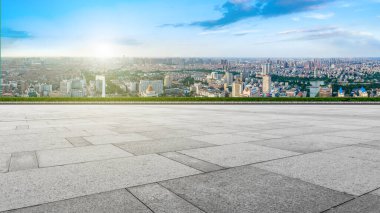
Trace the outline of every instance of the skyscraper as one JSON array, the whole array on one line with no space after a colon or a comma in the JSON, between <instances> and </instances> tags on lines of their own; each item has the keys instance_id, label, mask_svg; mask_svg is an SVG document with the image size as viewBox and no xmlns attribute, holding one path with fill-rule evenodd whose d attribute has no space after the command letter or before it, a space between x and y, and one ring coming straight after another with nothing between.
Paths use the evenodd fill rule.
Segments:
<instances>
[{"instance_id":1,"label":"skyscraper","mask_svg":"<svg viewBox=\"0 0 380 213\"><path fill-rule=\"evenodd\" d=\"M96 87L97 91L101 91L102 96L103 98L106 97L106 83L105 76L103 76L97 75L96 78Z\"/></svg>"},{"instance_id":2,"label":"skyscraper","mask_svg":"<svg viewBox=\"0 0 380 213\"><path fill-rule=\"evenodd\" d=\"M268 94L271 93L271 76L269 75L264 75L263 78L263 92L264 94Z\"/></svg>"},{"instance_id":3,"label":"skyscraper","mask_svg":"<svg viewBox=\"0 0 380 213\"><path fill-rule=\"evenodd\" d=\"M262 71L263 69L262 75L265 76L263 75L268 75L270 74L272 70L271 71L272 67L272 64L269 62L263 65L262 66Z\"/></svg>"},{"instance_id":4,"label":"skyscraper","mask_svg":"<svg viewBox=\"0 0 380 213\"><path fill-rule=\"evenodd\" d=\"M232 73L228 72L226 72L225 75L225 82L229 85L231 85L233 83L234 77Z\"/></svg>"},{"instance_id":5,"label":"skyscraper","mask_svg":"<svg viewBox=\"0 0 380 213\"><path fill-rule=\"evenodd\" d=\"M166 88L170 88L172 85L172 76L168 75L166 75L164 79L164 85Z\"/></svg>"},{"instance_id":6,"label":"skyscraper","mask_svg":"<svg viewBox=\"0 0 380 213\"><path fill-rule=\"evenodd\" d=\"M243 84L240 79L236 80L232 85L232 97L241 97L241 95L243 91Z\"/></svg>"}]
</instances>

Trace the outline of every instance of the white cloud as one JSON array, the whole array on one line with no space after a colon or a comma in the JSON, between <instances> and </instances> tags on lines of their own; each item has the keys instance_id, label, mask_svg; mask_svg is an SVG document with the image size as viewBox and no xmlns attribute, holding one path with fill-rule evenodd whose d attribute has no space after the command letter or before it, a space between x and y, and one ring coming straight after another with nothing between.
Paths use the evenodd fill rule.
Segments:
<instances>
[{"instance_id":1,"label":"white cloud","mask_svg":"<svg viewBox=\"0 0 380 213\"><path fill-rule=\"evenodd\" d=\"M300 21L300 17L293 17L292 20L296 22Z\"/></svg>"},{"instance_id":2,"label":"white cloud","mask_svg":"<svg viewBox=\"0 0 380 213\"><path fill-rule=\"evenodd\" d=\"M329 19L333 17L334 15L335 17L335 13L331 13L333 12L329 13L325 13L327 14L319 13L312 13L308 15L305 16L305 17L314 19L323 20Z\"/></svg>"},{"instance_id":3,"label":"white cloud","mask_svg":"<svg viewBox=\"0 0 380 213\"><path fill-rule=\"evenodd\" d=\"M198 34L201 35L208 35L221 34L229 32L226 30L215 30L211 31L204 31Z\"/></svg>"}]
</instances>

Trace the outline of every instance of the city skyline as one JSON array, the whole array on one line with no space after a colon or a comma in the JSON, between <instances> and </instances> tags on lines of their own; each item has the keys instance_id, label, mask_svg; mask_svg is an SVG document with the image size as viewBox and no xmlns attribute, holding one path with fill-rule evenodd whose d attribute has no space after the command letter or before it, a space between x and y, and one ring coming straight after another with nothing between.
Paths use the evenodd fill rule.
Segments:
<instances>
[{"instance_id":1,"label":"city skyline","mask_svg":"<svg viewBox=\"0 0 380 213\"><path fill-rule=\"evenodd\" d=\"M163 0L159 1L150 0L138 1L106 0L84 1L55 1L39 0L30 5L24 0L2 0L1 49L2 57L34 56L39 57L55 57L59 56L82 57L191 57L311 57L319 58L332 57L380 57L380 26L376 23L380 22L380 1L376 0L355 1L349 0L290 0L217 0L209 1L189 0L177 2Z\"/></svg>"}]
</instances>

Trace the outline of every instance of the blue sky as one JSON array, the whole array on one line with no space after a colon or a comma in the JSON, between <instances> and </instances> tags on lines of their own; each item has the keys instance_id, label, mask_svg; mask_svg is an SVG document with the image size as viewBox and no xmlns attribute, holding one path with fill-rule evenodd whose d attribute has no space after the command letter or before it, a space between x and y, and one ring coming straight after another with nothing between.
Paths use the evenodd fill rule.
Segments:
<instances>
[{"instance_id":1,"label":"blue sky","mask_svg":"<svg viewBox=\"0 0 380 213\"><path fill-rule=\"evenodd\" d=\"M380 0L215 0L80 0L1 0L1 50L3 56L87 56L108 57L119 56L144 57L355 57L380 56Z\"/></svg>"}]
</instances>

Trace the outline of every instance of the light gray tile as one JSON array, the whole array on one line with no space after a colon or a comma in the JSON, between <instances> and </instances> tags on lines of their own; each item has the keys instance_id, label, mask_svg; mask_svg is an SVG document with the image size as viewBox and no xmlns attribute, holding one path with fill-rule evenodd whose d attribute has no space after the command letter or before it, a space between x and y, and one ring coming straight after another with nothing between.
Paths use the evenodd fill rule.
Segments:
<instances>
[{"instance_id":1,"label":"light gray tile","mask_svg":"<svg viewBox=\"0 0 380 213\"><path fill-rule=\"evenodd\" d=\"M345 157L332 155L323 153L314 153L306 155L296 156L291 158L270 162L255 165L256 167L306 181L315 184L343 192L355 195L361 195L380 187L380 163Z\"/></svg>"},{"instance_id":2,"label":"light gray tile","mask_svg":"<svg viewBox=\"0 0 380 213\"><path fill-rule=\"evenodd\" d=\"M371 194L375 195L380 196L380 186L379 189L372 192Z\"/></svg>"},{"instance_id":3,"label":"light gray tile","mask_svg":"<svg viewBox=\"0 0 380 213\"><path fill-rule=\"evenodd\" d=\"M38 163L35 152L22 152L18 153L14 153L11 155L11 159L9 169L10 172L18 171L23 170L35 169L38 168Z\"/></svg>"},{"instance_id":4,"label":"light gray tile","mask_svg":"<svg viewBox=\"0 0 380 213\"><path fill-rule=\"evenodd\" d=\"M254 144L270 147L297 152L301 153L305 153L316 152L339 147L347 146L346 142L350 144L350 140L355 140L351 139L345 140L345 138L341 139L342 138L332 136L314 135L304 136L289 137L278 139L274 139L255 142L251 142Z\"/></svg>"},{"instance_id":5,"label":"light gray tile","mask_svg":"<svg viewBox=\"0 0 380 213\"><path fill-rule=\"evenodd\" d=\"M22 130L29 129L29 125L18 125L20 126L16 126L16 130Z\"/></svg>"},{"instance_id":6,"label":"light gray tile","mask_svg":"<svg viewBox=\"0 0 380 213\"><path fill-rule=\"evenodd\" d=\"M255 168L250 166L236 168L183 178L161 182L163 186L207 212L229 213L238 212L260 212L264 213L283 212L320 212L348 200L352 197L348 195L298 180Z\"/></svg>"},{"instance_id":7,"label":"light gray tile","mask_svg":"<svg viewBox=\"0 0 380 213\"><path fill-rule=\"evenodd\" d=\"M167 138L163 139L159 139L143 141L135 142L136 141L126 143L118 144L114 144L124 150L137 155L142 155L147 154L167 152L174 151L191 149L205 147L209 147L214 145L186 138Z\"/></svg>"},{"instance_id":8,"label":"light gray tile","mask_svg":"<svg viewBox=\"0 0 380 213\"><path fill-rule=\"evenodd\" d=\"M260 133L265 134L271 135L288 136L295 136L312 134L321 133L321 134L324 133L333 132L338 130L340 129L335 129L324 127L289 127L287 128L279 129L265 130Z\"/></svg>"},{"instance_id":9,"label":"light gray tile","mask_svg":"<svg viewBox=\"0 0 380 213\"><path fill-rule=\"evenodd\" d=\"M180 153L174 152L169 152L167 153L162 153L161 155L173 160L191 167L204 172L208 172L220 170L224 168L215 164L210 163L205 161L194 158Z\"/></svg>"},{"instance_id":10,"label":"light gray tile","mask_svg":"<svg viewBox=\"0 0 380 213\"><path fill-rule=\"evenodd\" d=\"M158 126L137 125L135 123L135 125L127 127L118 127L110 130L120 134L138 133L145 132L170 132L174 130L172 129L166 128Z\"/></svg>"},{"instance_id":11,"label":"light gray tile","mask_svg":"<svg viewBox=\"0 0 380 213\"><path fill-rule=\"evenodd\" d=\"M169 191L165 188L157 184L150 184L148 185L134 187L129 189L134 195L156 213L174 212L189 213L198 213L203 212L196 207Z\"/></svg>"},{"instance_id":12,"label":"light gray tile","mask_svg":"<svg viewBox=\"0 0 380 213\"><path fill-rule=\"evenodd\" d=\"M204 135L205 133L200 131L192 130L173 130L169 131L161 131L143 132L139 134L155 139L176 138L183 137L188 137L200 135Z\"/></svg>"},{"instance_id":13,"label":"light gray tile","mask_svg":"<svg viewBox=\"0 0 380 213\"><path fill-rule=\"evenodd\" d=\"M147 155L134 157L69 165L58 167L41 168L39 169L5 173L0 174L0 187L3 191L0 194L0 211L2 211L19 208L67 199L129 187L170 179L191 175L198 174L198 171L161 156L155 155Z\"/></svg>"},{"instance_id":14,"label":"light gray tile","mask_svg":"<svg viewBox=\"0 0 380 213\"><path fill-rule=\"evenodd\" d=\"M31 137L32 138L26 139L22 137L11 137L0 142L0 153L8 153L23 152L40 150L49 149L65 148L69 147L73 147L68 141L63 138L54 138L41 136L39 139Z\"/></svg>"},{"instance_id":15,"label":"light gray tile","mask_svg":"<svg viewBox=\"0 0 380 213\"><path fill-rule=\"evenodd\" d=\"M1 154L0 152L0 173L3 173L8 172L9 166L11 155L12 154Z\"/></svg>"},{"instance_id":16,"label":"light gray tile","mask_svg":"<svg viewBox=\"0 0 380 213\"><path fill-rule=\"evenodd\" d=\"M63 212L72 213L98 213L102 212L123 213L133 212L140 213L147 213L151 211L125 189L120 189L122 190L118 190L81 197L66 200L44 204L38 206L30 207L19 209L13 211L9 211L9 213L59 213Z\"/></svg>"},{"instance_id":17,"label":"light gray tile","mask_svg":"<svg viewBox=\"0 0 380 213\"><path fill-rule=\"evenodd\" d=\"M78 147L88 146L92 145L91 143L86 140L82 137L69 137L71 138L66 138L66 140L70 142L73 146Z\"/></svg>"},{"instance_id":18,"label":"light gray tile","mask_svg":"<svg viewBox=\"0 0 380 213\"><path fill-rule=\"evenodd\" d=\"M247 137L238 135L228 134L214 134L212 135L207 135L197 136L191 137L192 139L201 141L206 142L211 144L220 145L231 144L238 143L242 143L246 142L255 141L255 139L251 137Z\"/></svg>"},{"instance_id":19,"label":"light gray tile","mask_svg":"<svg viewBox=\"0 0 380 213\"><path fill-rule=\"evenodd\" d=\"M205 148L196 149L190 150L180 151L180 153L209 162L215 164L225 167L232 167L244 165L266 161L291 156L298 155L298 153L287 151L266 147L245 143L236 144Z\"/></svg>"},{"instance_id":20,"label":"light gray tile","mask_svg":"<svg viewBox=\"0 0 380 213\"><path fill-rule=\"evenodd\" d=\"M151 140L151 138L144 136L140 134L130 133L132 134L113 135L100 135L96 136L84 137L84 139L85 139L91 143L96 145L103 144L113 144L130 142L134 142L147 140Z\"/></svg>"},{"instance_id":21,"label":"light gray tile","mask_svg":"<svg viewBox=\"0 0 380 213\"><path fill-rule=\"evenodd\" d=\"M379 196L369 195L365 195L361 197L360 197L348 202L341 205L326 212L329 213L379 213L380 211L380 198Z\"/></svg>"},{"instance_id":22,"label":"light gray tile","mask_svg":"<svg viewBox=\"0 0 380 213\"><path fill-rule=\"evenodd\" d=\"M371 148L367 148L354 146L347 146L349 147L345 147L329 150L324 151L324 153L330 154L338 156L348 157L361 159L370 161L379 162L380 164L380 150Z\"/></svg>"},{"instance_id":23,"label":"light gray tile","mask_svg":"<svg viewBox=\"0 0 380 213\"><path fill-rule=\"evenodd\" d=\"M256 131L247 131L232 133L239 135L252 138L252 141L259 141L269 139L276 139L285 137L286 136L282 136L270 134L264 134L260 133L261 131L262 130L258 130Z\"/></svg>"},{"instance_id":24,"label":"light gray tile","mask_svg":"<svg viewBox=\"0 0 380 213\"><path fill-rule=\"evenodd\" d=\"M374 140L378 140L380 137L380 133L378 133L366 132L357 130L357 131L342 131L330 133L327 133L330 135L342 137L353 138L357 140L359 144L360 143L363 143Z\"/></svg>"},{"instance_id":25,"label":"light gray tile","mask_svg":"<svg viewBox=\"0 0 380 213\"><path fill-rule=\"evenodd\" d=\"M96 146L79 147L62 149L49 150L37 151L38 162L40 167L46 167L62 165L78 163L109 159L118 158L129 157L133 156L133 155L115 146L111 145L100 145Z\"/></svg>"}]
</instances>

